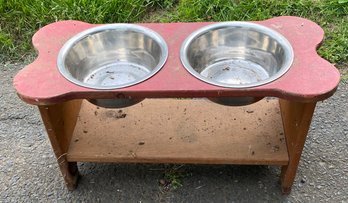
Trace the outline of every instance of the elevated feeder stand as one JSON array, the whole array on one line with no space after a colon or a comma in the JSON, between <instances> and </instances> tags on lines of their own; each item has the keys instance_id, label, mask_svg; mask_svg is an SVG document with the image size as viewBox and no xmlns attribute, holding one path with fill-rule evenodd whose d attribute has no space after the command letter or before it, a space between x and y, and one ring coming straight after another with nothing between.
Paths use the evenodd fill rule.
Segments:
<instances>
[{"instance_id":1,"label":"elevated feeder stand","mask_svg":"<svg viewBox=\"0 0 348 203\"><path fill-rule=\"evenodd\" d=\"M154 76L139 84L125 88L108 90L95 90L76 85L68 81L57 71L57 56L60 49L68 39L82 31L97 25L76 21L65 21L53 23L42 28L33 36L33 44L39 53L37 59L18 73L14 80L14 85L20 98L30 104L37 105L44 123L66 185L71 190L76 187L78 176L77 162L118 162L157 163L239 164L276 165L281 166L281 188L284 193L290 193L315 107L317 102L328 98L334 93L338 85L340 76L336 68L331 64L317 55L316 49L323 39L324 32L318 25L308 20L296 17L278 17L263 21L254 22L277 31L287 38L294 50L294 61L289 71L278 80L261 86L243 89L224 88L208 84L196 79L185 70L180 61L179 54L181 44L188 35L197 29L213 23L209 22L197 23L158 23L140 24L161 34L168 44L169 56L165 66ZM147 98L142 102L131 107L120 109L104 109L91 104L84 99L114 99L117 98ZM227 107L196 98L233 97L247 96L267 98L251 105L239 107Z\"/></svg>"}]
</instances>

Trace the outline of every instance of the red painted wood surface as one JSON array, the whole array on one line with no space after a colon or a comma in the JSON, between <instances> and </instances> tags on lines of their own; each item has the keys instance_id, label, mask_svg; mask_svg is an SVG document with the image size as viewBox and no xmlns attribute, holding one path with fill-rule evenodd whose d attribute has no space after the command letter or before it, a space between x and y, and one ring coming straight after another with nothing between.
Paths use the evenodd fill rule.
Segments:
<instances>
[{"instance_id":1,"label":"red painted wood surface","mask_svg":"<svg viewBox=\"0 0 348 203\"><path fill-rule=\"evenodd\" d=\"M273 96L289 100L308 102L323 100L331 96L338 86L340 75L337 69L331 64L317 55L316 49L324 38L324 31L314 22L302 18L285 16L273 18L269 20L254 22L268 27L277 31L286 37L292 45L295 53L294 63L289 71L279 79L271 83L257 87L240 89L226 88L211 85L201 81L190 75L182 65L179 56L179 51L182 43L189 34L201 27L212 23L211 22L195 23L158 23L140 24L146 27L150 28L161 34L166 41L169 49L169 57L164 67L153 77L139 84L127 88L108 90L96 90L78 86L66 80L58 71L56 63L58 53L60 49L67 40L79 32L97 25L76 21L63 21L50 24L39 30L33 37L33 44L39 53L37 59L19 72L14 79L14 85L20 98L28 103L39 105L58 103L72 99L95 98L138 97L154 98L173 97L208 97L231 96Z\"/></svg>"}]
</instances>

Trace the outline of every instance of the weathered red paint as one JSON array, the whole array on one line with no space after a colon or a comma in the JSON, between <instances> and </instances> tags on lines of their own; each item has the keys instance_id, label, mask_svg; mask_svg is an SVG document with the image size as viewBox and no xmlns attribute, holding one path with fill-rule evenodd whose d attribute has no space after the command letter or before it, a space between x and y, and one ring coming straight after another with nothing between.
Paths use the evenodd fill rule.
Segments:
<instances>
[{"instance_id":1,"label":"weathered red paint","mask_svg":"<svg viewBox=\"0 0 348 203\"><path fill-rule=\"evenodd\" d=\"M316 49L324 38L324 32L318 25L311 21L297 17L284 16L256 22L275 30L282 34L289 40L293 47L295 55L294 62L290 70L279 79L271 83L258 87L239 89L217 87L201 81L192 76L185 70L180 61L179 52L183 40L191 33L201 27L212 23L211 22L195 23L156 23L140 24L156 31L163 36L169 46L169 57L163 69L150 79L139 84L127 88L108 90L96 90L78 86L66 80L58 71L56 61L59 50L67 40L76 34L97 25L76 21L64 21L53 23L42 28L33 37L33 45L38 51L38 58L19 72L14 79L14 85L19 96L28 103L39 105L58 103L72 99L93 98L115 98L119 93L129 97L159 98L168 97L207 97L230 96L273 96L289 100L307 102L319 101L330 97L335 91L339 83L340 75L337 69L331 64L317 55Z\"/></svg>"}]
</instances>

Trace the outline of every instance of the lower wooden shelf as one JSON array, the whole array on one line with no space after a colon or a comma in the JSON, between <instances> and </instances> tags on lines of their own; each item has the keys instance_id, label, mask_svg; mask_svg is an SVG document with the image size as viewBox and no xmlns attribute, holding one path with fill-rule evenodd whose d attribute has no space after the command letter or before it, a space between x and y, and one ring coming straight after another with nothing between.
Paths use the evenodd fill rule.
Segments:
<instances>
[{"instance_id":1,"label":"lower wooden shelf","mask_svg":"<svg viewBox=\"0 0 348 203\"><path fill-rule=\"evenodd\" d=\"M181 163L228 164L287 165L289 160L279 107L278 99L264 99L254 104L242 107L229 107L218 105L203 99L147 99L136 105L121 109L106 109L95 106L86 101L83 101L67 155L67 160L71 162L116 162Z\"/></svg>"}]
</instances>

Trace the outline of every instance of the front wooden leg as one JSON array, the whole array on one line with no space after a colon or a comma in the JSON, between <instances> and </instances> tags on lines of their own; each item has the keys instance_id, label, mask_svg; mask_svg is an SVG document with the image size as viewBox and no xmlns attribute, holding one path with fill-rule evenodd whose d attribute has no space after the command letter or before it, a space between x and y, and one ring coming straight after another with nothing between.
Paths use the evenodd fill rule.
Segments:
<instances>
[{"instance_id":1,"label":"front wooden leg","mask_svg":"<svg viewBox=\"0 0 348 203\"><path fill-rule=\"evenodd\" d=\"M79 174L76 162L68 162L66 158L70 142L76 123L81 104L81 100L72 100L67 102L51 105L39 106L40 113L43 121L50 141L62 174L67 187L70 191L76 188Z\"/></svg>"},{"instance_id":2,"label":"front wooden leg","mask_svg":"<svg viewBox=\"0 0 348 203\"><path fill-rule=\"evenodd\" d=\"M283 123L284 131L286 139L289 157L289 161L288 165L282 167L280 180L281 184L282 192L288 194L290 193L292 185L294 181L299 162L311 122L314 111L317 102L306 103L296 102L279 99L279 100Z\"/></svg>"}]
</instances>

